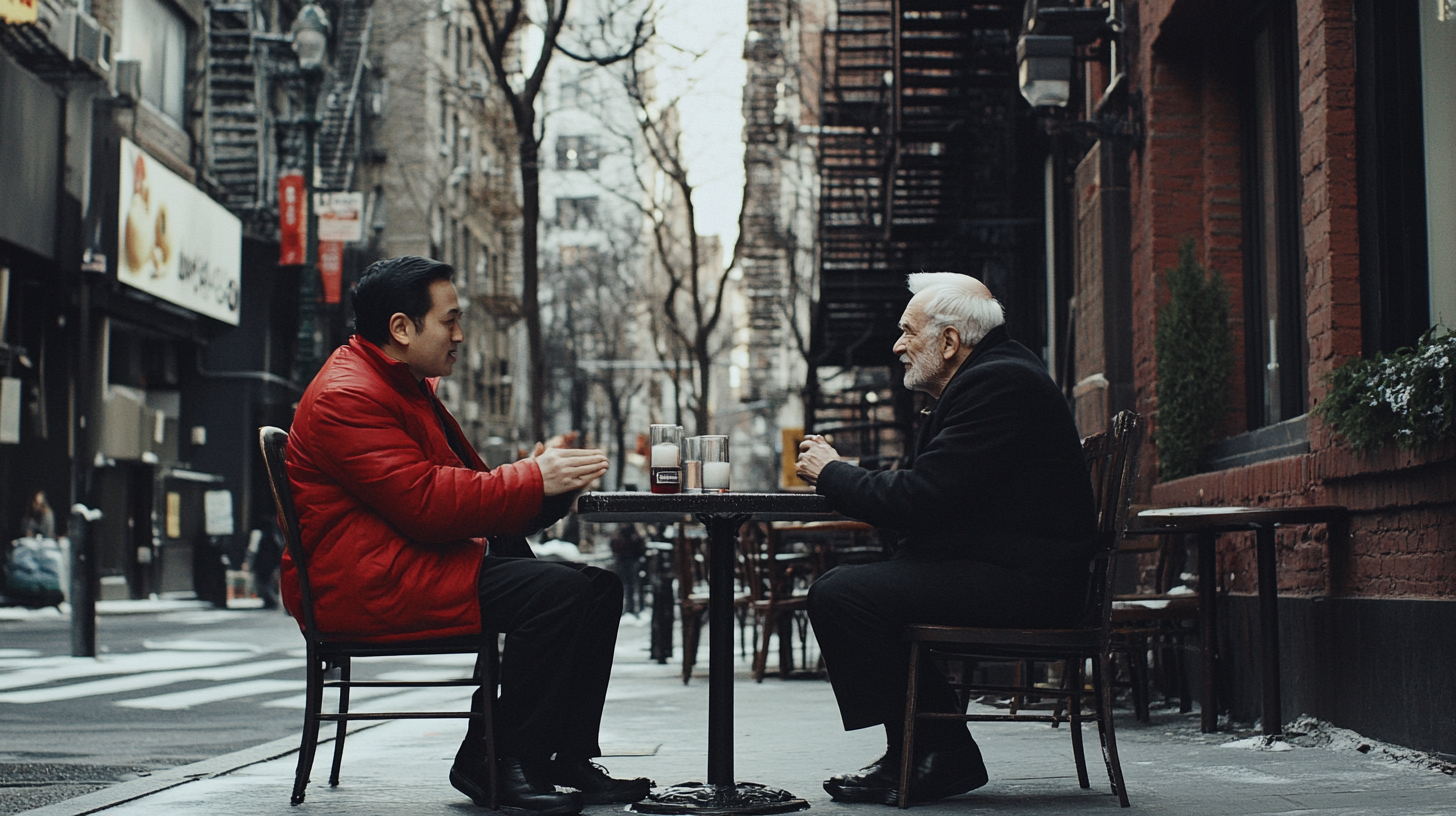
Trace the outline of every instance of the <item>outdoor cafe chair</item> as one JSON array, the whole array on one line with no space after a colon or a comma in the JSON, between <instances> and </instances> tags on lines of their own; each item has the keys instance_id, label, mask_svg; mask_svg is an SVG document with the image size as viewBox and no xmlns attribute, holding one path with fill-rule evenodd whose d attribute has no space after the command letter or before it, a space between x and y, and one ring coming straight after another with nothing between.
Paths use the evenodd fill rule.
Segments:
<instances>
[{"instance_id":1,"label":"outdoor cafe chair","mask_svg":"<svg viewBox=\"0 0 1456 816\"><path fill-rule=\"evenodd\" d=\"M1088 593L1081 626L1069 629L1011 629L912 624L904 632L910 643L904 739L898 789L900 808L908 807L913 792L909 789L916 723L920 720L998 721L1069 722L1079 785L1090 788L1081 736L1081 723L1095 721L1111 785L1122 807L1129 805L1115 740L1111 688L1111 658L1116 645L1111 618L1113 561L1121 538L1135 480L1142 418L1126 410L1112 418L1108 431L1083 439L1083 449L1096 499L1097 514L1095 554L1091 561ZM1051 697L1066 700L1065 713L1060 706L1047 713L1019 709L1011 713L933 712L918 709L919 666L924 652L955 661L978 658L1062 664L1063 685L1058 689L1033 685L1031 674L1021 672L1015 684L1004 686L975 682L969 673L948 682L962 692ZM1082 712L1085 690L1084 661L1092 661L1092 715Z\"/></svg>"},{"instance_id":2,"label":"outdoor cafe chair","mask_svg":"<svg viewBox=\"0 0 1456 816\"><path fill-rule=\"evenodd\" d=\"M302 609L290 610L301 622L306 644L306 702L303 733L291 802L294 806L303 802L318 744L320 725L325 721L337 722L330 786L338 786L348 721L402 719L480 719L484 721L491 808L499 810L495 744L491 705L487 703L480 712L451 710L374 712L349 711L351 688L473 687L482 691L487 702L495 699L496 638L492 633L433 639L374 641L343 640L319 629L314 616L313 594L308 575L308 553L302 548L298 516L286 470L285 451L288 434L277 427L262 427L259 436L264 462L284 535L287 553L296 567L302 598ZM477 656L473 676L446 680L354 680L351 676L352 658L433 655L468 654ZM339 701L336 713L323 713L324 689L338 689ZM338 669L338 679L327 679L332 670Z\"/></svg>"}]
</instances>

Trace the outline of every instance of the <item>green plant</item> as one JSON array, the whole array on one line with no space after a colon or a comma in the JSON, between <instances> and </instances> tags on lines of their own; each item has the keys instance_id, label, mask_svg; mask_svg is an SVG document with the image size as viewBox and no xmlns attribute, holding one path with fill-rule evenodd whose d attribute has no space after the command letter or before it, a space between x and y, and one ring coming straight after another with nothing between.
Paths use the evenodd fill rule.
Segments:
<instances>
[{"instance_id":1,"label":"green plant","mask_svg":"<svg viewBox=\"0 0 1456 816\"><path fill-rule=\"evenodd\" d=\"M1167 480L1194 474L1212 438L1214 427L1226 411L1228 379L1233 367L1233 343L1229 328L1229 296L1219 273L1207 272L1196 262L1194 242L1190 238L1180 246L1178 266L1167 273L1166 280L1171 299L1158 313L1154 345L1156 356L1158 406L1158 446L1160 479Z\"/></svg>"},{"instance_id":2,"label":"green plant","mask_svg":"<svg viewBox=\"0 0 1456 816\"><path fill-rule=\"evenodd\" d=\"M1423 334L1414 349L1403 348L1389 355L1379 354L1373 359L1353 359L1324 377L1330 391L1314 410L1357 450L1366 451L1392 441L1401 449L1414 449L1456 437L1456 373L1452 373L1456 355L1456 334L1448 330L1443 337L1436 337L1434 327Z\"/></svg>"}]
</instances>

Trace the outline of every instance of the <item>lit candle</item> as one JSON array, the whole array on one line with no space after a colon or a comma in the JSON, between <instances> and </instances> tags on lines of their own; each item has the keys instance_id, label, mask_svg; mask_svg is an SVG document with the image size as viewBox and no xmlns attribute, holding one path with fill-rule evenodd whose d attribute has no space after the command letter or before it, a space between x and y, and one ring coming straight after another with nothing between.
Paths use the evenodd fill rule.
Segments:
<instances>
[{"instance_id":1,"label":"lit candle","mask_svg":"<svg viewBox=\"0 0 1456 816\"><path fill-rule=\"evenodd\" d=\"M650 468L670 468L679 466L679 446L668 443L660 443L652 446Z\"/></svg>"},{"instance_id":2,"label":"lit candle","mask_svg":"<svg viewBox=\"0 0 1456 816\"><path fill-rule=\"evenodd\" d=\"M703 462L703 488L710 490L729 490L730 462Z\"/></svg>"}]
</instances>

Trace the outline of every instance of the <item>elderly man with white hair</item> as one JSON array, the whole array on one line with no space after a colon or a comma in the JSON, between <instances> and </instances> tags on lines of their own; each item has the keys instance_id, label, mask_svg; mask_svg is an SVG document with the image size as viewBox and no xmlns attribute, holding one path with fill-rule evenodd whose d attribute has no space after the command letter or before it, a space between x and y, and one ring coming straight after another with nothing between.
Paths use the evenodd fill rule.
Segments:
<instances>
[{"instance_id":1,"label":"elderly man with white hair","mask_svg":"<svg viewBox=\"0 0 1456 816\"><path fill-rule=\"evenodd\" d=\"M801 445L796 471L842 514L899 533L896 554L885 562L838 567L810 587L809 610L846 731L883 724L888 742L885 755L860 771L827 779L824 787L836 801L897 804L908 653L901 631L909 622L972 626L1055 627L1074 623L1084 598L1095 523L1094 501L1077 430L1064 397L1037 356L1007 334L1002 306L981 282L963 274L936 272L909 275L911 298L899 323L902 334L893 349L905 367L904 385L937 400L922 420L909 467L872 472L844 462L822 437L810 436ZM963 722L931 720L918 725L911 788L916 801L931 801L977 789L989 779L980 751ZM921 701L942 711L959 711L955 695L940 673L926 665Z\"/></svg>"}]
</instances>

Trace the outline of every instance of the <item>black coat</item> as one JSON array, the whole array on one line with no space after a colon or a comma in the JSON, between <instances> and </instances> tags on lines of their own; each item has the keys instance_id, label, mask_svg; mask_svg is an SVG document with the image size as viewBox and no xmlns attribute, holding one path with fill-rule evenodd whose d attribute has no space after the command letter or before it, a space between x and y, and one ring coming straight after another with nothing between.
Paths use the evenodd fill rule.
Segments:
<instances>
[{"instance_id":1,"label":"black coat","mask_svg":"<svg viewBox=\"0 0 1456 816\"><path fill-rule=\"evenodd\" d=\"M1046 574L1085 574L1095 527L1094 499L1078 433L1064 397L1038 358L999 327L988 334L958 369L919 431L913 463L908 469L874 472L836 461L823 468L816 489L841 514L901 533L898 557L973 560Z\"/></svg>"}]
</instances>

